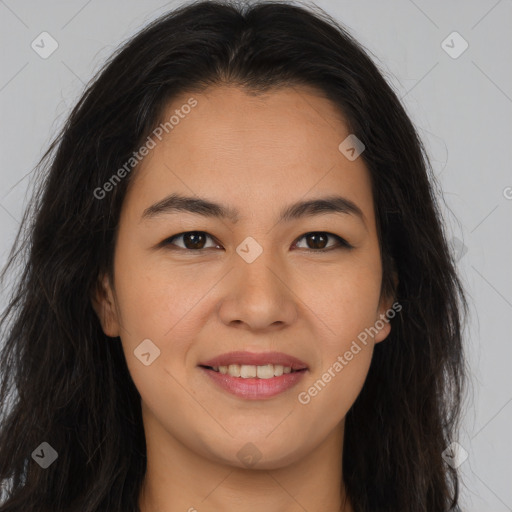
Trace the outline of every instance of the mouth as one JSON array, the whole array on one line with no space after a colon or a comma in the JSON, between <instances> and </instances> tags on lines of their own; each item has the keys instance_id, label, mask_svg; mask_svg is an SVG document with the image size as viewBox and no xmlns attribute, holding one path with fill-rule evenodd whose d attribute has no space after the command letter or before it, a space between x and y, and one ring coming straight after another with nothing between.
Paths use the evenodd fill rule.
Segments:
<instances>
[{"instance_id":1,"label":"mouth","mask_svg":"<svg viewBox=\"0 0 512 512\"><path fill-rule=\"evenodd\" d=\"M298 383L309 370L308 366L297 358L281 353L274 352L269 353L231 352L202 363L197 366L209 377L210 381L217 385L221 389L233 395L246 399L261 399L270 398L290 389Z\"/></svg>"}]
</instances>

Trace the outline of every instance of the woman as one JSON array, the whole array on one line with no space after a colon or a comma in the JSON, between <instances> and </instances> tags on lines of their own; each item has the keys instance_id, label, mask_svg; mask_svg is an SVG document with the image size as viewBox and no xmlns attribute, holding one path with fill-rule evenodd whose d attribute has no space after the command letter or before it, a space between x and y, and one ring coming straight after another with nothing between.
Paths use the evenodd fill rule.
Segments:
<instances>
[{"instance_id":1,"label":"woman","mask_svg":"<svg viewBox=\"0 0 512 512\"><path fill-rule=\"evenodd\" d=\"M2 320L3 331L0 452L0 478L6 486L0 512L85 511L265 510L269 511L424 512L456 510L458 499L458 472L442 456L456 436L466 372L461 333L464 296L447 245L434 192L434 181L421 141L399 101L360 45L334 20L321 11L275 2L245 4L210 2L189 3L151 23L113 56L84 94L42 161L48 170L25 220L4 276L25 253L24 268Z\"/></svg>"}]
</instances>

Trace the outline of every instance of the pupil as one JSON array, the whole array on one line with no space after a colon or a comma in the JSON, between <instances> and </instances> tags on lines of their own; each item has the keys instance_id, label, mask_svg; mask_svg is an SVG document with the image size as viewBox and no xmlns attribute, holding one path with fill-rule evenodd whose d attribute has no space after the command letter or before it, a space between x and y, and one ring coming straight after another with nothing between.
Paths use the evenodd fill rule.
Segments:
<instances>
[{"instance_id":1,"label":"pupil","mask_svg":"<svg viewBox=\"0 0 512 512\"><path fill-rule=\"evenodd\" d=\"M314 233L316 234L309 234L310 240L313 239L313 243L314 247L312 248L320 248L320 249L325 247L325 242L327 238L324 234L318 234ZM319 247L318 243L320 239L320 245ZM322 245L322 241L324 242Z\"/></svg>"},{"instance_id":2,"label":"pupil","mask_svg":"<svg viewBox=\"0 0 512 512\"><path fill-rule=\"evenodd\" d=\"M185 239L189 241L192 240L192 242L187 244L186 244L188 248L198 249L202 248L202 244L197 240L205 237L200 233L188 233L190 234L186 235ZM193 247L188 247L188 246L192 246ZM203 242L204 244L204 239Z\"/></svg>"}]
</instances>

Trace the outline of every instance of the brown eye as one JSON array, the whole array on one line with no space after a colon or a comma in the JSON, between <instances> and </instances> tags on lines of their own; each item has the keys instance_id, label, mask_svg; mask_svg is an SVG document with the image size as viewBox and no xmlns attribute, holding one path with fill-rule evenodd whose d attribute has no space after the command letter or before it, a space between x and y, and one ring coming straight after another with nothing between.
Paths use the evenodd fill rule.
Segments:
<instances>
[{"instance_id":1,"label":"brown eye","mask_svg":"<svg viewBox=\"0 0 512 512\"><path fill-rule=\"evenodd\" d=\"M307 245L306 249L312 250L318 252L328 251L333 249L340 248L352 248L352 246L342 238L337 235L331 233L323 232L311 232L303 235L299 240L304 239L306 240ZM338 243L332 246L328 247L327 245L329 237L330 238L336 239Z\"/></svg>"},{"instance_id":2,"label":"brown eye","mask_svg":"<svg viewBox=\"0 0 512 512\"><path fill-rule=\"evenodd\" d=\"M180 248L187 250L196 251L200 250L205 249L205 243L208 238L212 239L212 237L205 232L197 231L192 231L175 235L165 241L165 245L175 245ZM181 247L174 243L174 240L182 238L184 247Z\"/></svg>"}]
</instances>

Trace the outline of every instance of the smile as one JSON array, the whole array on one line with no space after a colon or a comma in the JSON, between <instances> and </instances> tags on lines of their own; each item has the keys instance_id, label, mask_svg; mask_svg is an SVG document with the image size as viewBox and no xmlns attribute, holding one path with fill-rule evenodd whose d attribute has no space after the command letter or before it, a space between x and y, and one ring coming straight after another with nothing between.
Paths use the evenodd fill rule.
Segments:
<instances>
[{"instance_id":1,"label":"smile","mask_svg":"<svg viewBox=\"0 0 512 512\"><path fill-rule=\"evenodd\" d=\"M257 353L245 351L237 351L223 354L206 361L201 362L198 367L208 378L207 382L212 383L220 390L244 399L257 400L271 398L285 392L295 386L309 370L307 364L292 355L279 352L263 352Z\"/></svg>"},{"instance_id":2,"label":"smile","mask_svg":"<svg viewBox=\"0 0 512 512\"><path fill-rule=\"evenodd\" d=\"M254 365L246 365L232 364L228 366L222 366L206 367L221 374L228 375L232 377L247 379L249 378L268 379L274 377L278 377L284 374L288 374L294 372L301 371L303 370L294 370L290 367L276 364L277 365L270 364L258 366Z\"/></svg>"}]
</instances>

